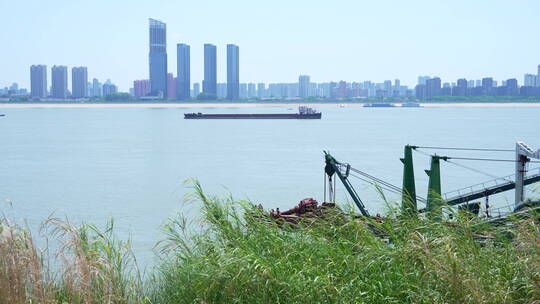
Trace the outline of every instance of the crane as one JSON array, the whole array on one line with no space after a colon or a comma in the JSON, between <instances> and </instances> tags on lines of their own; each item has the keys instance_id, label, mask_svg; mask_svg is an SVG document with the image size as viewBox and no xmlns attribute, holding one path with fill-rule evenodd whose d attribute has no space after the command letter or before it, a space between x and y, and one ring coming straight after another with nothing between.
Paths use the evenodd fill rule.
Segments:
<instances>
[{"instance_id":1,"label":"crane","mask_svg":"<svg viewBox=\"0 0 540 304\"><path fill-rule=\"evenodd\" d=\"M348 179L351 168L350 164L346 164L338 162L335 158L331 156L328 152L324 151L325 155L325 172L328 177L330 189L332 192L332 177L336 174L353 200L356 205L359 209L363 216L367 217L371 216L360 198ZM345 168L345 172L342 172L342 168ZM330 197L332 197L332 193L330 193Z\"/></svg>"}]
</instances>

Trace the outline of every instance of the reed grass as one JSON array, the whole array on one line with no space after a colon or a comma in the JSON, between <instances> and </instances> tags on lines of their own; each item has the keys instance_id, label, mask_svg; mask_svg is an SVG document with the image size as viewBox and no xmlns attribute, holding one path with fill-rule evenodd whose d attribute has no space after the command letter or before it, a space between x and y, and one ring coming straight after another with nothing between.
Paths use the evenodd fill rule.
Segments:
<instances>
[{"instance_id":1,"label":"reed grass","mask_svg":"<svg viewBox=\"0 0 540 304\"><path fill-rule=\"evenodd\" d=\"M231 197L222 199L206 195L199 184L195 183L194 190L202 205L204 228L194 235L182 215L169 221L165 228L167 238L159 245L167 256L159 267L153 295L155 303L540 303L540 227L538 222L531 219L520 222L517 226L500 230L482 225L469 216L455 213L453 223L445 224L420 217L396 218L382 222L354 220L351 213L345 221L340 217L321 222L306 221L301 227L272 224L264 212L247 202L235 202Z\"/></svg>"},{"instance_id":2,"label":"reed grass","mask_svg":"<svg viewBox=\"0 0 540 304\"><path fill-rule=\"evenodd\" d=\"M452 222L441 223L422 217L388 217L384 221L359 219L347 208L328 214L323 221L308 219L297 225L277 223L263 210L249 202L207 195L195 180L192 199L201 209L201 218L191 222L181 214L169 219L164 226L163 239L156 244L159 259L157 265L143 278L133 254L130 242L116 239L112 220L102 230L91 224L74 225L66 219L50 218L44 222L42 234L60 244L53 255L39 249L28 229L15 225L4 219L0 224L0 304L7 303L540 303L540 224L536 218L520 219L511 225L500 228L491 227L466 214L455 213Z\"/></svg>"},{"instance_id":3,"label":"reed grass","mask_svg":"<svg viewBox=\"0 0 540 304\"><path fill-rule=\"evenodd\" d=\"M55 253L48 255L49 247L42 251L37 247L28 229L11 223L5 218L1 224L2 236L0 240L0 304L27 303L150 303L143 295L142 280L129 242L117 240L113 235L114 226L111 220L103 230L89 224L74 225L67 220L51 217L44 222L42 229L45 235L57 241L59 245Z\"/></svg>"}]
</instances>

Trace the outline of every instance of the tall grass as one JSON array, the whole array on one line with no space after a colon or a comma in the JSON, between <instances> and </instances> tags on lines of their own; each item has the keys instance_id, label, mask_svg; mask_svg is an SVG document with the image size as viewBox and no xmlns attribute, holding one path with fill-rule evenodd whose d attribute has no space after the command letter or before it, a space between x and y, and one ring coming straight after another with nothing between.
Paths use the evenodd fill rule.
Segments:
<instances>
[{"instance_id":1,"label":"tall grass","mask_svg":"<svg viewBox=\"0 0 540 304\"><path fill-rule=\"evenodd\" d=\"M302 227L273 224L262 211L246 202L236 202L230 198L223 199L207 196L197 182L194 188L202 205L204 229L192 234L186 221L181 217L170 220L166 226L166 239L160 246L167 255L160 266L153 292L154 302L159 303L534 303L540 303L540 226L533 220L526 221L513 231L514 235L483 227L470 217L456 214L457 220L450 224L442 224L421 218L398 218L384 222L335 219L319 222L306 222Z\"/></svg>"},{"instance_id":2,"label":"tall grass","mask_svg":"<svg viewBox=\"0 0 540 304\"><path fill-rule=\"evenodd\" d=\"M365 220L357 218L352 212L337 210L325 212L323 220L306 219L295 225L275 221L262 209L246 201L236 201L231 197L221 198L205 194L200 185L194 182L194 201L201 206L201 219L192 223L180 214L165 223L163 239L156 246L160 249L158 265L143 280L128 241L118 240L114 235L114 226L112 220L103 230L88 224L74 225L66 220L51 218L44 222L42 233L60 244L54 254L38 249L29 230L4 220L0 223L0 304L7 303L540 303L540 225L537 219L522 219L514 225L502 228L490 227L465 214L456 213L451 223L435 222L423 217L394 217Z\"/></svg>"},{"instance_id":3,"label":"tall grass","mask_svg":"<svg viewBox=\"0 0 540 304\"><path fill-rule=\"evenodd\" d=\"M43 223L43 232L48 237L54 238L59 245L55 253L48 254L49 247L42 251L36 246L29 229L10 223L7 219L3 220L0 226L2 233L0 240L0 303L141 303L148 300L143 297L142 280L129 242L119 241L113 235L113 221L109 222L105 229L101 230L90 224L74 225L67 220L50 218Z\"/></svg>"}]
</instances>

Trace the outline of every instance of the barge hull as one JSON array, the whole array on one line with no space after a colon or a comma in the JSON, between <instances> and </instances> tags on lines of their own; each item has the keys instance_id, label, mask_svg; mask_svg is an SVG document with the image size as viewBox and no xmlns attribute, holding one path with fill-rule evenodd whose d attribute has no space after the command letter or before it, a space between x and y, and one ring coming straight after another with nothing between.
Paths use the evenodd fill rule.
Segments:
<instances>
[{"instance_id":1,"label":"barge hull","mask_svg":"<svg viewBox=\"0 0 540 304\"><path fill-rule=\"evenodd\" d=\"M204 114L188 113L183 115L185 115L185 119L321 119L321 113L307 114Z\"/></svg>"}]
</instances>

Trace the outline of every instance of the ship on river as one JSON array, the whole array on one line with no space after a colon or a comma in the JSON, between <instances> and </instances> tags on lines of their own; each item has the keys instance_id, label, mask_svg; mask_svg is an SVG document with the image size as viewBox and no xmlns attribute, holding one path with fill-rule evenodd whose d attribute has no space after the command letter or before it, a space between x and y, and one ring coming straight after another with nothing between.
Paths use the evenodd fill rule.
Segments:
<instances>
[{"instance_id":1,"label":"ship on river","mask_svg":"<svg viewBox=\"0 0 540 304\"><path fill-rule=\"evenodd\" d=\"M273 114L269 113L267 114L263 113L259 114L238 114L234 113L228 114L205 114L200 112L198 113L185 113L184 116L185 119L321 119L322 114L314 109L304 106L300 106L298 109L298 113L279 113Z\"/></svg>"}]
</instances>

